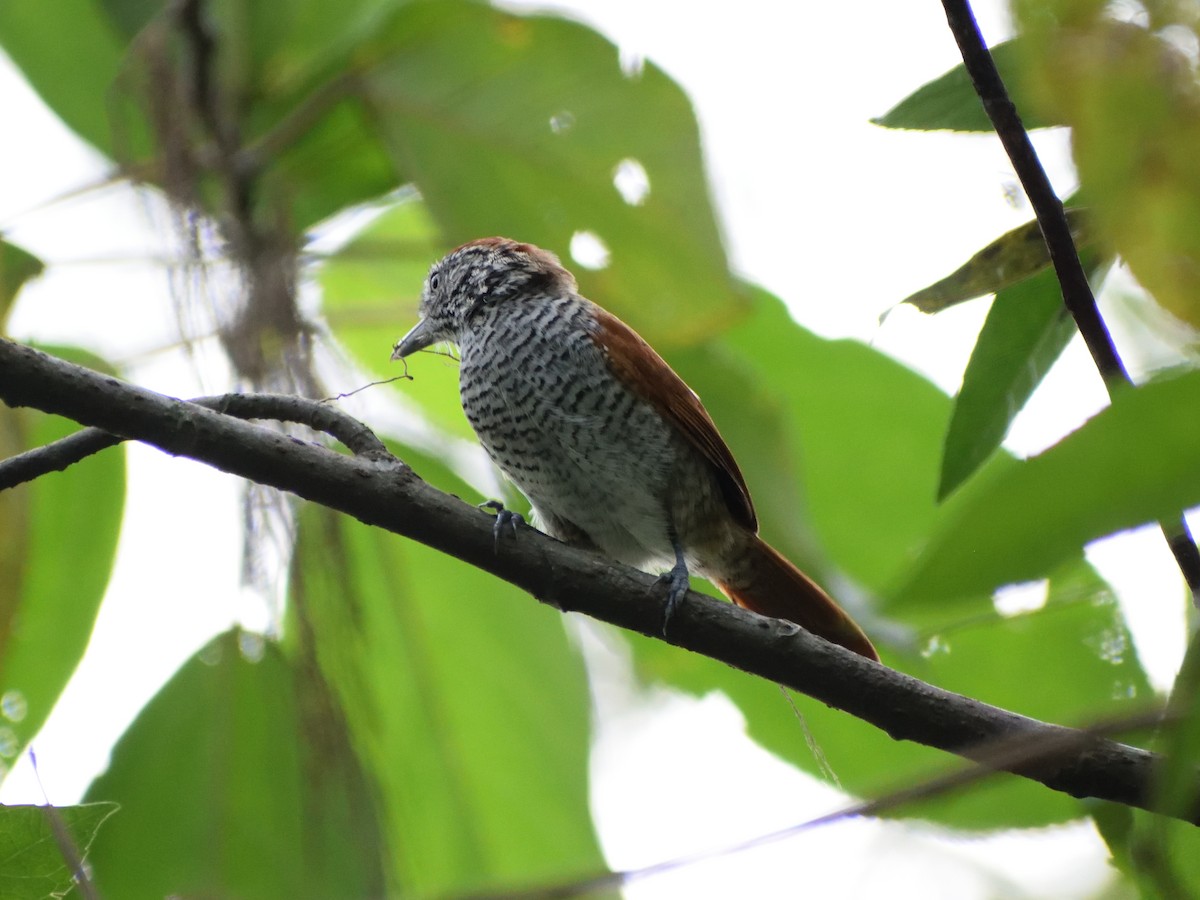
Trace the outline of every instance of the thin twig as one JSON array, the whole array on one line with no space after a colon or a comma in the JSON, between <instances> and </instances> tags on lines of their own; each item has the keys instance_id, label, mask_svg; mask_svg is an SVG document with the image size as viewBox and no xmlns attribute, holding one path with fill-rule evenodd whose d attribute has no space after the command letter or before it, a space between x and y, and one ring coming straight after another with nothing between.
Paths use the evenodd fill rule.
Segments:
<instances>
[{"instance_id":1,"label":"thin twig","mask_svg":"<svg viewBox=\"0 0 1200 900\"><path fill-rule=\"evenodd\" d=\"M1062 203L1054 191L981 34L968 0L942 0L948 22L976 91L1001 141L1035 213L1062 291L1064 302L1073 318L1111 397L1133 385L1101 316L1076 247ZM1162 531L1192 594L1195 605L1200 609L1200 554L1185 518L1181 514L1177 521L1159 523Z\"/></svg>"},{"instance_id":2,"label":"thin twig","mask_svg":"<svg viewBox=\"0 0 1200 900\"><path fill-rule=\"evenodd\" d=\"M1058 736L1047 742L1022 736L1001 739L978 749L975 765L957 768L887 792L874 799L862 801L814 818L715 850L690 854L631 870L598 872L565 881L517 889L487 890L460 896L456 900L566 900L617 890L638 881L706 861L763 847L820 827L855 818L877 818L887 813L893 813L913 803L938 797L992 777L999 771L1033 763L1071 750L1085 750L1089 742L1101 736L1159 727L1177 721L1180 716L1166 712L1159 704L1133 714L1100 722Z\"/></svg>"},{"instance_id":3,"label":"thin twig","mask_svg":"<svg viewBox=\"0 0 1200 900\"><path fill-rule=\"evenodd\" d=\"M38 768L36 755L31 745L28 755L39 788L46 802L42 808L53 838L76 886L85 900L100 900L100 895L85 863L86 854L75 839L57 807L51 802L43 784Z\"/></svg>"},{"instance_id":4,"label":"thin twig","mask_svg":"<svg viewBox=\"0 0 1200 900\"><path fill-rule=\"evenodd\" d=\"M393 458L386 447L367 426L326 402L288 395L233 393L195 399L189 402L241 419L269 420L301 424L334 437L356 455L377 459ZM64 438L0 461L0 491L31 481L50 472L63 470L89 456L122 442L125 438L97 428L85 428Z\"/></svg>"}]
</instances>

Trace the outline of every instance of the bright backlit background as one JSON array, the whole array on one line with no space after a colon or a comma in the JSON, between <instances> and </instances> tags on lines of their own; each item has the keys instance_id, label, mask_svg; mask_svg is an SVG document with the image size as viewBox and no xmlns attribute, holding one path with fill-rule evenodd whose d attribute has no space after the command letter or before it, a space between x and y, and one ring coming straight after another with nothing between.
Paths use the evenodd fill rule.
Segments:
<instances>
[{"instance_id":1,"label":"bright backlit background","mask_svg":"<svg viewBox=\"0 0 1200 900\"><path fill-rule=\"evenodd\" d=\"M877 0L857 4L852 30L840 5L742 0L733 20L727 4L662 0L580 0L559 5L511 3L509 8L563 10L607 34L626 54L654 59L690 93L701 124L711 183L735 270L787 300L799 321L823 335L868 341L925 374L948 392L955 391L988 301L974 301L930 319L905 307L879 325L879 316L908 294L952 270L992 238L1032 217L1002 150L994 138L889 132L867 121L959 61L939 3ZM117 566L87 655L35 746L47 795L56 805L76 802L137 710L187 657L233 620L261 629L273 622L270 605L240 586L240 537L222 524L237 520L239 497L235 479L144 447L131 446L128 512ZM11 326L16 337L85 345L126 366L135 382L179 397L220 391L220 379L198 384L193 365L181 350L165 272L154 260L170 251L165 205L122 186L103 187L107 164L54 120L7 61L0 58L0 96L9 126L0 148L0 227L12 241L59 265L24 292ZM612 866L630 869L734 844L838 809L847 798L772 758L743 738L738 711L718 696L699 701L639 693L615 668L601 685L592 797L601 837ZM1103 885L1107 852L1089 824L972 840L902 825L850 821L792 837L767 847L686 866L630 887L630 897L783 896L848 897L1088 897ZM1183 594L1180 579L1158 534L1146 532L1110 540L1092 556L1122 593L1147 670L1162 686L1182 658ZM1101 382L1076 341L1018 421L1008 445L1020 453L1036 452L1076 426L1105 403ZM1168 351L1112 304L1119 339L1135 371L1159 365ZM1064 134L1048 133L1036 140L1060 193L1073 186ZM27 760L21 760L0 791L4 803L44 802ZM1010 32L1002 4L981 1L976 11L990 43ZM110 299L119 291L125 321L120 332L112 328ZM695 790L712 769L738 772Z\"/></svg>"}]
</instances>

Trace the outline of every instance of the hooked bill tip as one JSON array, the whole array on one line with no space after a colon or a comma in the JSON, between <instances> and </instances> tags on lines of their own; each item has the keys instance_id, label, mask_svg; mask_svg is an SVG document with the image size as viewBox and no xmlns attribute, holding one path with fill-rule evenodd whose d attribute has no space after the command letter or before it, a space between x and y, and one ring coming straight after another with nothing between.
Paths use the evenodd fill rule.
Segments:
<instances>
[{"instance_id":1,"label":"hooked bill tip","mask_svg":"<svg viewBox=\"0 0 1200 900\"><path fill-rule=\"evenodd\" d=\"M427 347L436 341L436 334L430 334L430 326L427 319L423 318L418 321L416 325L394 345L391 356L391 361L396 361Z\"/></svg>"}]
</instances>

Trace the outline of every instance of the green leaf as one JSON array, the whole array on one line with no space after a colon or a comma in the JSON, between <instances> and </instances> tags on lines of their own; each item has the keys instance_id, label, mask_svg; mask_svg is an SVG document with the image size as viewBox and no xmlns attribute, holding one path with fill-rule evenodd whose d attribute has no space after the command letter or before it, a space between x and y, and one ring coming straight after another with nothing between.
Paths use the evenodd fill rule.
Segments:
<instances>
[{"instance_id":1,"label":"green leaf","mask_svg":"<svg viewBox=\"0 0 1200 900\"><path fill-rule=\"evenodd\" d=\"M122 814L97 838L91 857L99 889L106 897L151 898L171 895L252 898L303 897L374 897L382 895L382 849L370 796L345 741L344 727L336 712L322 707L308 674L291 667L274 642L235 629L218 637L187 662L145 707L114 748L110 769L90 786L86 798L119 800Z\"/></svg>"},{"instance_id":2,"label":"green leaf","mask_svg":"<svg viewBox=\"0 0 1200 900\"><path fill-rule=\"evenodd\" d=\"M45 266L41 260L13 244L0 239L0 327L4 323L14 299L24 283L41 274Z\"/></svg>"},{"instance_id":3,"label":"green leaf","mask_svg":"<svg viewBox=\"0 0 1200 900\"><path fill-rule=\"evenodd\" d=\"M904 299L901 303L909 304L926 313L936 313L964 301L1004 290L1048 269L1052 262L1038 222L1034 220L1008 232L971 257L966 263L950 275ZM1079 249L1092 246L1094 239L1086 210L1076 208L1065 211L1072 235Z\"/></svg>"},{"instance_id":4,"label":"green leaf","mask_svg":"<svg viewBox=\"0 0 1200 900\"><path fill-rule=\"evenodd\" d=\"M285 4L255 3L214 3L205 7L206 21L215 39L215 62L227 110L237 107L240 117L238 125L251 156L262 165L255 183L255 210L259 217L296 235L331 215L393 189L403 180L357 87L361 67L360 48L380 28L387 11L402 4L397 0L352 0L334 5L315 0L290 0ZM138 59L153 75L156 61L143 51ZM209 206L219 202L213 193Z\"/></svg>"},{"instance_id":5,"label":"green leaf","mask_svg":"<svg viewBox=\"0 0 1200 900\"><path fill-rule=\"evenodd\" d=\"M21 3L0 3L0 44L39 95L72 130L111 158L124 160L145 158L151 148L150 130L143 114L118 85L126 65L127 42L101 0L80 0L67 7L42 7ZM63 47L70 47L70 65L63 65Z\"/></svg>"},{"instance_id":6,"label":"green leaf","mask_svg":"<svg viewBox=\"0 0 1200 900\"><path fill-rule=\"evenodd\" d=\"M1132 808L1119 803L1104 801L1095 801L1088 804L1098 831L1110 850L1112 864L1124 873L1129 874L1130 870L1129 850L1129 839L1132 833L1134 812Z\"/></svg>"},{"instance_id":7,"label":"green leaf","mask_svg":"<svg viewBox=\"0 0 1200 900\"><path fill-rule=\"evenodd\" d=\"M1143 25L1124 19L1100 3L1073 10L1069 21L1040 9L1022 18L1030 48L1029 63L1038 78L1040 107L1071 127L1073 161L1090 200L1099 233L1121 256L1141 285L1168 311L1194 328L1200 325L1200 178L1194 161L1200 153L1200 88L1189 46L1200 40L1192 4L1165 4Z\"/></svg>"},{"instance_id":8,"label":"green leaf","mask_svg":"<svg viewBox=\"0 0 1200 900\"><path fill-rule=\"evenodd\" d=\"M1192 898L1200 880L1200 837L1195 826L1189 823L1114 804L1101 804L1093 808L1093 818L1112 855L1112 863L1131 879L1144 898Z\"/></svg>"},{"instance_id":9,"label":"green leaf","mask_svg":"<svg viewBox=\"0 0 1200 900\"><path fill-rule=\"evenodd\" d=\"M368 0L338 4L336 10L316 0L295 0L285 5L225 3L206 4L201 17L213 41L210 65L226 111L238 110L237 129L261 168L254 173L256 213L297 233L347 206L383 194L401 179L358 95L348 88L356 71L355 48L379 23L382 3ZM180 142L197 140L207 129L188 105L179 101L193 75L180 60L195 59L194 49L162 3L139 0L83 0L68 7L35 9L27 4L0 4L0 43L45 102L86 141L146 179L190 191L192 172L181 172L179 163L196 164L196 155L181 152ZM220 213L220 193L200 177L202 203L209 213ZM71 47L72 65L62 65L63 46ZM161 162L169 154L174 165Z\"/></svg>"},{"instance_id":10,"label":"green leaf","mask_svg":"<svg viewBox=\"0 0 1200 900\"><path fill-rule=\"evenodd\" d=\"M400 6L390 24L362 53L373 60L363 79L368 100L394 159L422 191L432 215L451 245L485 235L504 234L551 249L568 261L572 234L592 231L612 254L607 268L578 272L583 293L625 319L658 347L693 344L736 320L746 303L729 276L703 172L698 130L690 103L680 88L651 63L635 73L622 73L616 46L579 23L544 16L516 17L482 4L450 0ZM626 202L614 181L623 169L645 172L649 193Z\"/></svg>"},{"instance_id":11,"label":"green leaf","mask_svg":"<svg viewBox=\"0 0 1200 900\"><path fill-rule=\"evenodd\" d=\"M1195 808L1198 798L1195 783L1197 764L1200 759L1200 637L1193 633L1185 658L1172 688L1170 700L1171 725L1159 732L1158 748L1166 759L1165 765L1158 770L1155 788L1154 809L1173 816L1183 816Z\"/></svg>"},{"instance_id":12,"label":"green leaf","mask_svg":"<svg viewBox=\"0 0 1200 900\"><path fill-rule=\"evenodd\" d=\"M114 803L92 803L68 807L0 806L0 895L7 900L40 900L44 898L65 896L75 886L74 873L64 857L62 842L69 841L68 852L80 860L87 859L89 849L100 827L119 807Z\"/></svg>"},{"instance_id":13,"label":"green leaf","mask_svg":"<svg viewBox=\"0 0 1200 900\"><path fill-rule=\"evenodd\" d=\"M945 440L938 499L944 499L976 471L1000 445L1013 421L1076 333L1076 327L1063 302L1061 290L1055 273L1048 269L1030 279L998 292L968 363ZM1086 253L1083 262L1094 283L1100 280L1109 263L1099 262L1095 253Z\"/></svg>"},{"instance_id":14,"label":"green leaf","mask_svg":"<svg viewBox=\"0 0 1200 900\"><path fill-rule=\"evenodd\" d=\"M110 448L62 471L45 475L31 482L0 494L0 777L7 773L8 761L18 755L39 730L83 654L110 577L115 556L125 497L125 454L123 448ZM74 422L37 412L0 408L0 448L6 455L47 444L79 429ZM75 348L46 348L54 354L100 371L113 371L107 363ZM70 557L70 565L63 565L64 554Z\"/></svg>"},{"instance_id":15,"label":"green leaf","mask_svg":"<svg viewBox=\"0 0 1200 900\"><path fill-rule=\"evenodd\" d=\"M220 2L207 5L202 14L214 41L213 65L225 115L236 109L237 125L248 155L256 164L253 198L256 217L296 235L348 207L392 190L403 180L356 85L361 65L360 46L374 35L388 10L401 4L395 0L352 0L332 6L319 0L291 0L286 4ZM142 95L152 94L165 63L155 56L156 44L143 34L130 44L135 64L149 83ZM166 19L151 26L159 43L176 47L180 60L194 57L192 42ZM203 196L206 209L220 213L230 199L211 187ZM170 156L176 134L159 126L160 155ZM176 67L175 74L190 89L192 71ZM202 134L210 130L192 113L191 128ZM171 112L181 119L178 107Z\"/></svg>"},{"instance_id":16,"label":"green leaf","mask_svg":"<svg viewBox=\"0 0 1200 900\"><path fill-rule=\"evenodd\" d=\"M1053 581L1045 609L1006 618L991 612L929 635L927 654L904 659L905 671L939 685L1022 713L1054 721L1078 721L1082 715L1104 717L1129 709L1153 694L1131 647L1131 641L1114 598L1089 567L1077 562L1063 570ZM635 661L641 677L699 696L718 689L729 696L746 716L748 734L770 751L814 775L822 771L779 688L707 659L652 641L634 637ZM795 700L820 750L847 792L870 799L963 764L945 753L908 742L898 742L871 725L803 696ZM964 790L899 809L896 815L926 819L966 830L1041 826L1078 817L1082 809L1075 799L1016 776L995 776Z\"/></svg>"},{"instance_id":17,"label":"green leaf","mask_svg":"<svg viewBox=\"0 0 1200 900\"><path fill-rule=\"evenodd\" d=\"M406 0L353 0L332 5L321 0L291 0L286 4L256 3L213 3L220 54L218 59L231 93L244 99L243 131L253 152L267 163L260 175L258 211L276 225L283 210L286 214L285 226L297 234L330 216L392 190L405 179L389 152L357 83L363 64L361 49L385 25L387 14Z\"/></svg>"},{"instance_id":18,"label":"green leaf","mask_svg":"<svg viewBox=\"0 0 1200 900\"><path fill-rule=\"evenodd\" d=\"M316 274L322 293L322 310L340 343L353 354L358 364L376 373L391 373L400 367L390 363L391 345L418 319L418 305L424 279L431 265L441 255L437 229L424 203L410 191L388 206L352 240L322 261Z\"/></svg>"},{"instance_id":19,"label":"green leaf","mask_svg":"<svg viewBox=\"0 0 1200 900\"><path fill-rule=\"evenodd\" d=\"M573 234L591 232L607 244L613 264L581 278L585 290L661 343L692 344L734 320L745 305L729 276L702 169L698 130L690 104L680 88L653 65L622 74L616 46L580 24L552 17L519 17L464 0L420 4L363 0L335 12L316 0L298 0L285 10L261 4L216 3L206 8L204 20L213 40L212 75L254 169L255 216L297 234L314 222L411 180L422 190L442 233L443 245L498 232L534 241L566 256ZM197 168L204 157L181 146L205 138L212 128L184 101L192 74L180 61L197 56L185 30L167 13L150 18L153 5L87 2L67 16L8 4L0 11L0 41L42 96L83 137L150 180L171 181L176 194L196 194L209 214L225 213L224 179ZM650 188L622 196L615 181L619 173L645 174ZM58 65L60 46L72 46L77 66Z\"/></svg>"},{"instance_id":20,"label":"green leaf","mask_svg":"<svg viewBox=\"0 0 1200 900\"><path fill-rule=\"evenodd\" d=\"M519 590L452 558L310 505L302 513L290 595L298 622L293 635L308 635L323 673L346 712L347 726L374 780L387 834L392 883L397 892L436 895L548 880L603 867L587 808L589 698L583 665L568 641L560 613L537 605Z\"/></svg>"},{"instance_id":21,"label":"green leaf","mask_svg":"<svg viewBox=\"0 0 1200 900\"><path fill-rule=\"evenodd\" d=\"M1110 406L1045 453L973 480L974 489L939 526L895 593L895 597L921 597L930 602L989 591L1001 585L1041 577L1093 539L1124 529L1178 515L1179 511L1200 502L1200 483L1194 463L1200 455L1200 430L1195 428L1190 412L1200 404L1200 373L1195 372L1121 393Z\"/></svg>"},{"instance_id":22,"label":"green leaf","mask_svg":"<svg viewBox=\"0 0 1200 900\"><path fill-rule=\"evenodd\" d=\"M991 132L993 127L963 65L959 64L938 78L922 86L882 116L871 119L874 124L894 129L945 130L972 132ZM1063 124L1060 122L1041 118L1028 99L1024 86L1024 55L1027 51L1020 37L990 47L993 59L1028 129L1033 129Z\"/></svg>"}]
</instances>

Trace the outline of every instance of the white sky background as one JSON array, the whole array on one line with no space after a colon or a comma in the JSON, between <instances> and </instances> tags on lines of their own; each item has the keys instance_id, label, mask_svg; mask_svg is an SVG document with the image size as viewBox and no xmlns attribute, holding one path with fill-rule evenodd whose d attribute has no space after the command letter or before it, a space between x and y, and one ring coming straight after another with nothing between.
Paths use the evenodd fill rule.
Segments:
<instances>
[{"instance_id":1,"label":"white sky background","mask_svg":"<svg viewBox=\"0 0 1200 900\"><path fill-rule=\"evenodd\" d=\"M691 94L700 119L711 181L735 269L786 299L800 321L824 335L868 340L954 392L988 302L979 300L932 318L902 308L880 328L877 316L904 296L947 273L1000 233L1032 217L1024 200L1009 201L1016 180L995 138L885 132L866 121L960 60L938 1L861 0L853 5L744 0L737 4L662 0L579 0L561 4L510 4L516 8L565 8L612 38L625 52L644 55L667 70ZM270 611L239 584L238 494L234 478L131 444L129 506L117 567L89 651L35 747L51 801L73 803L106 763L109 747L156 689L195 649L234 619L263 628ZM12 323L14 336L87 345L129 368L132 381L184 397L224 389L220 377L201 385L180 353L153 353L178 338L166 278L145 259L165 250L163 209L115 188L34 209L105 174L105 164L50 116L6 62L0 61L0 105L10 126L0 149L0 226L11 240L62 266L25 290ZM719 697L695 702L664 696L640 697L618 678L605 693L596 748L593 804L610 863L624 869L722 847L824 814L845 803L836 793L794 771L743 739L738 711ZM630 897L890 897L1087 896L1103 883L1105 850L1088 825L969 841L927 830L858 821L825 828L761 849L692 866L629 888ZM1183 652L1183 591L1171 558L1155 533L1110 541L1103 568L1123 591L1147 666L1160 684L1168 680ZM1077 340L1013 431L1010 447L1032 453L1078 425L1105 403L1100 381ZM1060 192L1074 184L1061 134L1037 138ZM0 789L0 802L43 802L23 760ZM1009 33L1000 3L980 2L977 12L990 43ZM1162 363L1162 346L1129 360L1135 368ZM1124 352L1149 335L1117 333Z\"/></svg>"}]
</instances>

